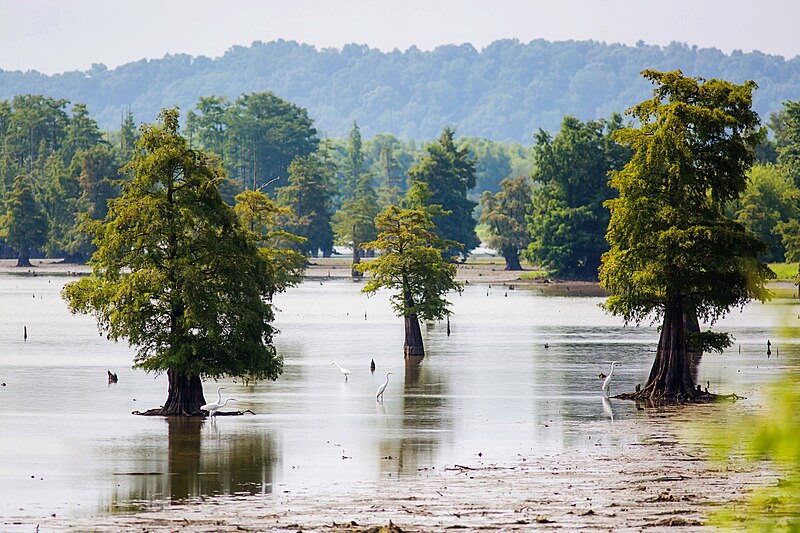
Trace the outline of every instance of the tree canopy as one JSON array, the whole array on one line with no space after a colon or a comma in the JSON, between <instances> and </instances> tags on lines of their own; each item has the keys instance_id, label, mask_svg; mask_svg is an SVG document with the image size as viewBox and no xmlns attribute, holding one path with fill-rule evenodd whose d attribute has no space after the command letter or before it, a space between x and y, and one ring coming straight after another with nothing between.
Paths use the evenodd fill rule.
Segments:
<instances>
[{"instance_id":1,"label":"tree canopy","mask_svg":"<svg viewBox=\"0 0 800 533\"><path fill-rule=\"evenodd\" d=\"M615 115L609 120L582 122L572 117L564 117L560 131L553 137L541 129L535 137L534 156L535 167L532 176L534 182L533 203L529 219L531 242L525 254L528 259L543 266L559 277L596 280L601 254L609 248L604 238L609 219L609 213L602 203L615 195L608 183L610 171L622 169L631 153L612 139L615 132L622 127L621 116Z\"/></svg>"},{"instance_id":2,"label":"tree canopy","mask_svg":"<svg viewBox=\"0 0 800 533\"><path fill-rule=\"evenodd\" d=\"M750 78L758 81L760 88L754 99L754 108L764 117L781 108L781 102L798 99L796 88L800 83L800 63L795 59L757 52L723 51L675 42L665 46L638 43L634 46L592 41L551 41L537 39L527 42L505 39L476 48L468 44L439 46L432 50L417 49L382 51L355 43L337 48L318 48L286 39L233 47L218 58L179 54L128 63L109 70L99 64L90 69L47 76L37 72L0 72L0 100L24 93L50 94L87 104L103 130L117 129L120 117L130 110L143 121L153 121L162 105L175 105L185 110L193 109L198 95L237 95L270 89L277 95L308 110L319 131L330 137L344 137L354 119L362 125L365 139L382 132L414 140L435 139L444 124L457 124L462 135L526 143L538 128L556 132L564 115L592 121L629 107L648 97L649 86L638 74L645 68L668 70L681 66L688 75L708 75L741 83Z\"/></svg>"},{"instance_id":3,"label":"tree canopy","mask_svg":"<svg viewBox=\"0 0 800 533\"><path fill-rule=\"evenodd\" d=\"M470 157L468 148L458 148L454 141L455 132L449 128L445 128L438 141L426 145L426 154L408 171L409 181L426 183L430 196L425 203L442 206L444 213L434 217L435 231L442 240L460 243L460 247L451 247L444 252L450 257L459 253L465 258L480 242L475 232L477 222L473 216L473 211L477 203L467 197L468 191L476 186L475 161Z\"/></svg>"},{"instance_id":4,"label":"tree canopy","mask_svg":"<svg viewBox=\"0 0 800 533\"><path fill-rule=\"evenodd\" d=\"M297 156L307 156L317 149L319 142L313 123L306 110L281 98L270 92L241 94L232 104L226 97L213 96L201 98L188 117L188 128L204 148L221 156L230 177L238 183L239 190L264 188L269 192L280 185L277 180L286 179L289 165Z\"/></svg>"}]
</instances>

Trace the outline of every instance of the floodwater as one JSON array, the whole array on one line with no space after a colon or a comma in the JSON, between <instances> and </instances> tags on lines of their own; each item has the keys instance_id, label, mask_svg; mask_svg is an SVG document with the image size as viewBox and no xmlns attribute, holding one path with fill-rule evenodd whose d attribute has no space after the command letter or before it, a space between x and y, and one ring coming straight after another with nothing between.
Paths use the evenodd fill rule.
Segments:
<instances>
[{"instance_id":1,"label":"floodwater","mask_svg":"<svg viewBox=\"0 0 800 533\"><path fill-rule=\"evenodd\" d=\"M0 275L0 383L0 513L0 518L125 512L203 500L208 497L282 493L315 486L331 492L347 491L348 482L422 475L426 471L480 460L501 463L521 456L542 455L601 444L614 445L619 436L601 431L619 419L648 415L631 403L601 397L599 372L608 372L608 360L624 364L615 370L612 393L628 391L646 379L657 340L655 326L627 326L598 307L603 298L546 295L537 287L469 285L461 296L454 295L450 337L443 323L423 327L427 356L418 364L406 364L402 355L402 320L393 316L385 292L369 298L359 292L361 285L347 280L311 280L277 297L279 335L275 339L286 366L278 381L246 384L229 380L205 383L206 399L215 399L218 385L238 401L228 405L255 413L209 421L132 416L130 412L160 406L166 397L166 378L131 369L132 349L99 336L92 317L69 314L58 293L68 278ZM725 354L705 354L698 370L698 381L721 393L736 392L754 403L761 388L800 354L796 325L800 310L797 300L788 297L734 311L718 328L732 332L738 343ZM374 399L387 371L393 372L382 404ZM118 373L119 383L107 384L106 370ZM347 382L332 361L352 371ZM773 356L766 358L766 339L771 339ZM372 374L369 368L373 358L378 369Z\"/></svg>"}]
</instances>

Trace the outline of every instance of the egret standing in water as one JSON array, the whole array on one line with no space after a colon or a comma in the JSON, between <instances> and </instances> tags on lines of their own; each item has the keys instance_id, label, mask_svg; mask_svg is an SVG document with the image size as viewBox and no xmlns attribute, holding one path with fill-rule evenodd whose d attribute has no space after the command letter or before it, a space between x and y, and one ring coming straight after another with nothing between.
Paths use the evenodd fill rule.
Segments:
<instances>
[{"instance_id":1,"label":"egret standing in water","mask_svg":"<svg viewBox=\"0 0 800 533\"><path fill-rule=\"evenodd\" d=\"M603 382L601 390L603 391L606 396L608 396L613 373L615 365L620 364L616 361L611 361L611 367L610 371L608 375Z\"/></svg>"},{"instance_id":2,"label":"egret standing in water","mask_svg":"<svg viewBox=\"0 0 800 533\"><path fill-rule=\"evenodd\" d=\"M392 372L387 372L386 375L386 379L384 383L380 385L378 389L377 388L376 399L377 401L382 402L383 400L383 395L385 390L388 385L389 381L389 375L394 373Z\"/></svg>"},{"instance_id":3,"label":"egret standing in water","mask_svg":"<svg viewBox=\"0 0 800 533\"><path fill-rule=\"evenodd\" d=\"M331 364L337 367L344 376L345 377L345 381L348 381L348 377L350 373L350 371L349 370L338 365L337 363L333 362Z\"/></svg>"},{"instance_id":4,"label":"egret standing in water","mask_svg":"<svg viewBox=\"0 0 800 533\"><path fill-rule=\"evenodd\" d=\"M201 406L201 410L208 411L210 416L215 416L217 411L228 403L228 401L237 401L235 398L227 397L223 403L221 396L221 391L225 387L219 387L217 392L218 394L218 398L217 402L209 403L205 404Z\"/></svg>"}]
</instances>

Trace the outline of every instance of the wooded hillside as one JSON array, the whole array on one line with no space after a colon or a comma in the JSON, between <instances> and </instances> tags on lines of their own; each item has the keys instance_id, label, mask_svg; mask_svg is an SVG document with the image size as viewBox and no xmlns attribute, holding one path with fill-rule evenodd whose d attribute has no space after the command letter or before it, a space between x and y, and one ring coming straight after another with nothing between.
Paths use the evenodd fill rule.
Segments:
<instances>
[{"instance_id":1,"label":"wooded hillside","mask_svg":"<svg viewBox=\"0 0 800 533\"><path fill-rule=\"evenodd\" d=\"M248 47L234 47L218 59L177 55L127 64L111 70L97 64L88 71L47 76L37 72L0 72L0 101L21 94L41 94L87 104L90 113L102 129L116 130L129 109L138 122L152 122L161 108L177 105L186 112L194 107L199 96L217 95L235 98L243 93L269 91L307 109L319 132L330 137L345 137L354 120L361 124L366 139L377 133L389 133L408 139L435 139L445 124L455 128L459 135L528 143L539 128L556 132L565 114L584 120L605 118L648 97L652 88L639 74L645 67L660 70L682 69L685 75L721 78L738 83L751 79L758 83L753 108L765 119L787 100L796 100L800 83L800 60L762 54L737 52L727 55L716 49L701 49L677 43L664 47L641 44L634 47L586 41L557 42L500 40L479 51L470 45L443 46L426 53L415 48L387 53L361 45L347 45L341 50L316 48L291 41L257 42Z\"/></svg>"}]
</instances>

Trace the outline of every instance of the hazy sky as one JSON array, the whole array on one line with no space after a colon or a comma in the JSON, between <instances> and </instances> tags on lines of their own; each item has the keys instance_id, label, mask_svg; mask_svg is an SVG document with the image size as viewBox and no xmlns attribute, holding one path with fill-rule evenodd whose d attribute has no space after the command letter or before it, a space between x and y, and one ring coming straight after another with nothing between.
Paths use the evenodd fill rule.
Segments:
<instances>
[{"instance_id":1,"label":"hazy sky","mask_svg":"<svg viewBox=\"0 0 800 533\"><path fill-rule=\"evenodd\" d=\"M111 68L143 58L158 58L173 52L217 57L234 45L248 45L256 40L267 41L283 38L325 47L337 47L353 42L388 50L413 46L428 50L441 44L470 42L479 49L495 40L504 38L562 40L590 40L634 45L639 39L649 44L666 45L673 41L724 50L760 51L789 58L800 54L797 26L800 16L800 1L796 0L463 0L215 0L0 0L0 70L37 70L47 73L88 69L92 63L103 63Z\"/></svg>"}]
</instances>

